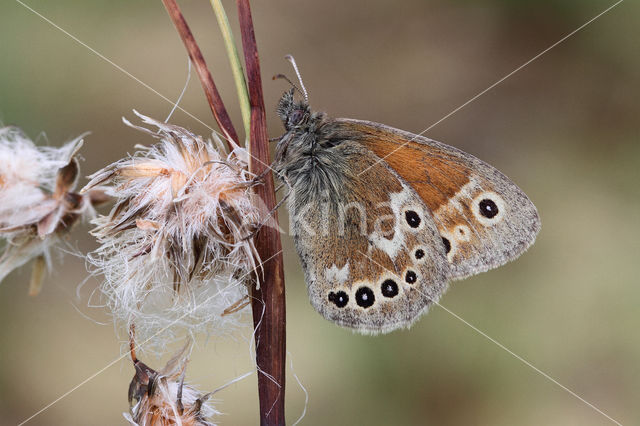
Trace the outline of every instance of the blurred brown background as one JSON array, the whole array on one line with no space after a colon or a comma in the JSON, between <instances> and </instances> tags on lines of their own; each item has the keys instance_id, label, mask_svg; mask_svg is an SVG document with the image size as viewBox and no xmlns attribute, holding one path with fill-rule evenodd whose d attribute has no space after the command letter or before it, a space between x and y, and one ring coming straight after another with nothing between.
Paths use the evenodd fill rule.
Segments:
<instances>
[{"instance_id":1,"label":"blurred brown background","mask_svg":"<svg viewBox=\"0 0 640 426\"><path fill-rule=\"evenodd\" d=\"M517 262L453 285L441 303L625 425L640 423L639 256L640 220L639 70L638 3L628 0L430 131L426 135L459 147L498 167L527 192L541 212L543 228L536 245ZM269 80L274 73L293 74L282 56L292 52L301 67L313 107L335 115L374 120L418 133L613 3L605 0L569 0L395 1L367 0L308 2L273 0L253 3L272 137L283 131L272 110L286 83ZM437 306L410 330L379 337L356 336L325 321L309 306L300 267L289 237L285 237L289 349L296 373L310 394L305 424L314 425L605 425L611 422ZM34 138L44 130L51 145L59 145L87 130L82 168L84 176L132 151L135 143L149 143L149 138L122 125L121 116L133 118L132 109L163 120L171 105L13 0L0 5L0 120L21 126ZM120 346L106 312L86 305L98 282L93 278L76 291L87 275L82 259L67 255L38 298L27 298L28 270L12 274L0 287L0 424L17 424L118 357ZM188 59L160 1L27 1L30 6L170 99L176 99L184 85ZM122 425L132 367L126 359L115 364L28 423L32 425ZM188 379L210 391L252 368L247 333L236 340L202 340L188 371ZM180 2L238 127L242 127L229 67L209 2L192 0ZM222 425L251 425L258 419L255 375L215 395ZM213 121L195 73L181 106L213 127ZM303 410L304 394L288 370L287 415L291 424ZM205 134L210 130L178 110L171 121ZM70 244L85 252L95 246L81 225ZM236 22L235 3L225 1L231 20Z\"/></svg>"}]
</instances>

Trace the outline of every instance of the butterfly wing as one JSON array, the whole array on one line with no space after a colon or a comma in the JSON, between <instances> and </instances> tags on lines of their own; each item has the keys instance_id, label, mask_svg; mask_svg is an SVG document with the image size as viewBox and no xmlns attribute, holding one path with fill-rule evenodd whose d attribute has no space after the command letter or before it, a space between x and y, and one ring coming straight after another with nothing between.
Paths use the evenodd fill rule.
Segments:
<instances>
[{"instance_id":1,"label":"butterfly wing","mask_svg":"<svg viewBox=\"0 0 640 426\"><path fill-rule=\"evenodd\" d=\"M335 132L360 143L374 153L413 188L430 211L446 249L452 278L459 279L497 267L519 256L534 242L541 225L535 206L518 186L496 169L471 155L445 144L423 137L376 123L349 119L335 120ZM365 178L372 170L366 170L359 178Z\"/></svg>"},{"instance_id":2,"label":"butterfly wing","mask_svg":"<svg viewBox=\"0 0 640 426\"><path fill-rule=\"evenodd\" d=\"M347 141L324 151L315 158L314 169L298 170L289 202L289 208L295 243L303 265L311 303L324 317L340 325L366 333L386 332L411 325L446 290L448 270L444 246L429 211L416 192L395 172L370 151L357 143ZM358 176L366 168L369 172Z\"/></svg>"}]
</instances>

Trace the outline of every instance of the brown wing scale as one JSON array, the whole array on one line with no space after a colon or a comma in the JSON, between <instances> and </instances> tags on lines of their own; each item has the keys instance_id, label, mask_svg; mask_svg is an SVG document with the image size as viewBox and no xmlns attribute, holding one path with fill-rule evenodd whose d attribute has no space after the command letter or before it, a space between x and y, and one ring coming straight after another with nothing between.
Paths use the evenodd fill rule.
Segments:
<instances>
[{"instance_id":1,"label":"brown wing scale","mask_svg":"<svg viewBox=\"0 0 640 426\"><path fill-rule=\"evenodd\" d=\"M349 139L359 142L374 153L414 189L431 212L447 251L447 258L451 267L451 278L463 278L501 265L517 257L533 243L540 228L540 220L535 207L522 190L496 169L471 155L450 146L419 136L376 123L347 119L337 119L335 123L336 133L348 135ZM371 172L370 168L362 174L360 178Z\"/></svg>"},{"instance_id":2,"label":"brown wing scale","mask_svg":"<svg viewBox=\"0 0 640 426\"><path fill-rule=\"evenodd\" d=\"M359 144L347 141L336 147L345 162L345 168L348 172L338 193L300 209L294 200L290 200L294 237L305 272L311 303L324 317L338 324L367 333L386 332L411 325L446 290L448 271L444 246L428 210L416 192L385 164L378 161L378 157ZM369 172L358 177L358 173L369 167Z\"/></svg>"}]
</instances>

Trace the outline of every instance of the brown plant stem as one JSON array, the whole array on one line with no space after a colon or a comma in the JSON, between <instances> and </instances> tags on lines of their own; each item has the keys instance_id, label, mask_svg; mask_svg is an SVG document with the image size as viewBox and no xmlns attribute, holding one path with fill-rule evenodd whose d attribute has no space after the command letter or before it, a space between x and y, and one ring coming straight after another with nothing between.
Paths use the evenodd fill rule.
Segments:
<instances>
[{"instance_id":1,"label":"brown plant stem","mask_svg":"<svg viewBox=\"0 0 640 426\"><path fill-rule=\"evenodd\" d=\"M273 211L273 218L270 222L276 226L262 226L255 238L255 245L261 259L267 259L262 265L260 276L260 290L253 288L251 298L256 344L256 357L258 369L258 385L261 425L285 425L284 405L285 391L286 331L284 272L281 241L279 232L277 211ZM245 58L251 115L251 120L249 140L251 156L249 170L257 176L262 176L263 182L255 188L257 195L264 201L267 211L272 211L277 206L272 174L266 172L271 161L270 156L259 60L249 1L245 0L237 1L244 54ZM238 138L198 46L175 0L162 0L197 70L211 109L218 124L227 138L238 142Z\"/></svg>"},{"instance_id":2,"label":"brown plant stem","mask_svg":"<svg viewBox=\"0 0 640 426\"><path fill-rule=\"evenodd\" d=\"M261 425L285 425L285 414L284 409L285 389L286 330L284 273L281 240L277 226L263 226L256 236L255 243L261 259L270 259L263 264L263 276L259 290L253 290L252 307L254 324L257 328L255 336L257 365L259 369L258 380ZM249 0L237 0L243 48L245 60L251 111L250 141L252 157L250 163L250 170L257 175L263 175L270 161L269 147L259 59L250 7ZM269 212L276 206L273 176L268 172L264 178L264 184L256 187L256 192L264 201ZM277 224L277 212L274 211L274 219Z\"/></svg>"},{"instance_id":3,"label":"brown plant stem","mask_svg":"<svg viewBox=\"0 0 640 426\"><path fill-rule=\"evenodd\" d=\"M191 61L195 67L212 112L226 140L230 150L233 150L233 146L230 142L230 140L240 145L238 136L226 109L202 54L188 25L177 4L176 0L162 0L164 5L180 36L189 55Z\"/></svg>"}]
</instances>

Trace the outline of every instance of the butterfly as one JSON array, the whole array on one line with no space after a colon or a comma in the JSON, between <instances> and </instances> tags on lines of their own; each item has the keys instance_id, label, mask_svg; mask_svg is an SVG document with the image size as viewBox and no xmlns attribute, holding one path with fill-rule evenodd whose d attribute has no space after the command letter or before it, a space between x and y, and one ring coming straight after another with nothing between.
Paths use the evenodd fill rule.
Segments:
<instances>
[{"instance_id":1,"label":"butterfly","mask_svg":"<svg viewBox=\"0 0 640 426\"><path fill-rule=\"evenodd\" d=\"M311 304L322 316L338 325L369 334L385 333L412 325L446 291L449 281L460 279L500 266L517 257L533 244L541 226L537 209L521 189L498 170L473 156L446 144L378 123L353 119L333 118L324 113L311 110L302 80L302 91L296 86L283 94L276 109L287 131L278 140L273 169L289 187L288 204L291 231L303 268ZM295 100L295 89L303 94L304 99Z\"/></svg>"}]
</instances>

